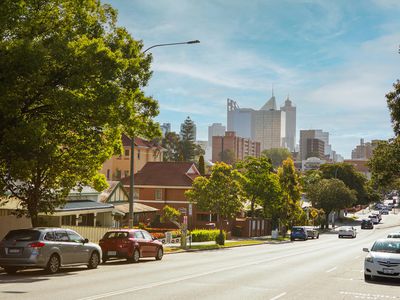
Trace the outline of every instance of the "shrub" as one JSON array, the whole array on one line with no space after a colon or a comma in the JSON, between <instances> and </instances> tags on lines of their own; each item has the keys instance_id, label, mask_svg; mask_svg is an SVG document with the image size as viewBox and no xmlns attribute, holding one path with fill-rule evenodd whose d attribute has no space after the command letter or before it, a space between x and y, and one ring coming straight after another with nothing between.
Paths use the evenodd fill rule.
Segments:
<instances>
[{"instance_id":1,"label":"shrub","mask_svg":"<svg viewBox=\"0 0 400 300\"><path fill-rule=\"evenodd\" d=\"M196 229L192 231L191 230L192 240L194 242L214 241L215 241L217 237L219 234L219 230L215 229L211 230L203 229ZM223 232L224 240L227 233Z\"/></svg>"},{"instance_id":2,"label":"shrub","mask_svg":"<svg viewBox=\"0 0 400 300\"><path fill-rule=\"evenodd\" d=\"M161 239L165 238L165 234L160 232L155 232L151 233L152 236L157 239Z\"/></svg>"},{"instance_id":3,"label":"shrub","mask_svg":"<svg viewBox=\"0 0 400 300\"><path fill-rule=\"evenodd\" d=\"M220 245L224 245L225 243L225 233L223 232L222 234L220 233L219 232L215 239L216 243L216 244Z\"/></svg>"}]
</instances>

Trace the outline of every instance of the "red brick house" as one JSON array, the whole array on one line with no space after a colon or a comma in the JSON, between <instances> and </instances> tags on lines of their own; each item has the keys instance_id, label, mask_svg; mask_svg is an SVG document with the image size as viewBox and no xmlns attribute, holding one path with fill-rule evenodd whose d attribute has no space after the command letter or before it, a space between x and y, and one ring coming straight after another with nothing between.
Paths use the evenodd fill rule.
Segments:
<instances>
[{"instance_id":1,"label":"red brick house","mask_svg":"<svg viewBox=\"0 0 400 300\"><path fill-rule=\"evenodd\" d=\"M187 216L189 228L202 228L207 227L206 223L215 222L217 217L197 210L195 205L191 205L185 195L186 191L192 188L193 181L196 177L201 176L194 163L188 162L148 162L139 172L134 175L135 195L135 203L141 203L159 209L157 216L158 220L150 220L153 222L158 222L165 204L181 211L182 216ZM121 179L124 186L129 192L129 183L130 177Z\"/></svg>"}]
</instances>

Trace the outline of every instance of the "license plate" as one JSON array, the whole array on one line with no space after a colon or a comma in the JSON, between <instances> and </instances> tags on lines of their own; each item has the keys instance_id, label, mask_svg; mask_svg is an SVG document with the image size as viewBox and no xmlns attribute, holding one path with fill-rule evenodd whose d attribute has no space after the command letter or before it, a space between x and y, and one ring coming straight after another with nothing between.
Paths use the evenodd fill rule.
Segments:
<instances>
[{"instance_id":1,"label":"license plate","mask_svg":"<svg viewBox=\"0 0 400 300\"><path fill-rule=\"evenodd\" d=\"M394 270L392 269L388 269L384 268L383 271L384 274L393 274L394 272Z\"/></svg>"},{"instance_id":2,"label":"license plate","mask_svg":"<svg viewBox=\"0 0 400 300\"><path fill-rule=\"evenodd\" d=\"M8 251L9 254L19 254L20 253L20 249L16 248L9 248Z\"/></svg>"},{"instance_id":3,"label":"license plate","mask_svg":"<svg viewBox=\"0 0 400 300\"><path fill-rule=\"evenodd\" d=\"M107 254L109 256L116 256L117 252L116 254L116 251L108 251Z\"/></svg>"}]
</instances>

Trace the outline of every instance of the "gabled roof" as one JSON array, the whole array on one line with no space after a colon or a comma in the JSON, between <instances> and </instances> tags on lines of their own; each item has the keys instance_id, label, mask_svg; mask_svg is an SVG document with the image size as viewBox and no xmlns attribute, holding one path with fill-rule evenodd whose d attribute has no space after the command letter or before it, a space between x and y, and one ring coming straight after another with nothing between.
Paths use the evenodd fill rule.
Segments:
<instances>
[{"instance_id":1,"label":"gabled roof","mask_svg":"<svg viewBox=\"0 0 400 300\"><path fill-rule=\"evenodd\" d=\"M150 141L145 140L139 137L135 137L134 140L135 146L139 147L150 148L156 148L163 149L160 146ZM131 146L131 138L130 138L124 134L122 136L122 145L126 147Z\"/></svg>"},{"instance_id":2,"label":"gabled roof","mask_svg":"<svg viewBox=\"0 0 400 300\"><path fill-rule=\"evenodd\" d=\"M122 183L119 181L108 181L109 186L106 190L102 191L99 197L98 202L104 203L109 202L110 197L119 189L127 198L128 196L128 195L126 191L123 187ZM124 200L122 199L117 199L120 200Z\"/></svg>"},{"instance_id":3,"label":"gabled roof","mask_svg":"<svg viewBox=\"0 0 400 300\"><path fill-rule=\"evenodd\" d=\"M191 187L194 179L200 175L194 163L190 162L148 162L139 172L134 175L134 181L135 185L164 186L174 186ZM130 177L126 177L121 180L124 186L129 186Z\"/></svg>"}]
</instances>

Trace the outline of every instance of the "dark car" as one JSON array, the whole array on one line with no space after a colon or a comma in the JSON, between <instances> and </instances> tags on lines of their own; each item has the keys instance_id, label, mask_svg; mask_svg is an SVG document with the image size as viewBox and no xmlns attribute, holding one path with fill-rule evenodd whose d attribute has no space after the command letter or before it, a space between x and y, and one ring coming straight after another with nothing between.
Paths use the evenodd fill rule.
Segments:
<instances>
[{"instance_id":1,"label":"dark car","mask_svg":"<svg viewBox=\"0 0 400 300\"><path fill-rule=\"evenodd\" d=\"M0 243L0 265L7 273L12 274L21 269L28 268L44 268L50 273L57 273L61 266L82 265L86 265L90 268L97 268L101 258L102 252L99 245L91 243L74 231L69 229L55 228L34 228L30 229L25 229L11 230Z\"/></svg>"},{"instance_id":2,"label":"dark car","mask_svg":"<svg viewBox=\"0 0 400 300\"><path fill-rule=\"evenodd\" d=\"M363 221L362 219L361 225L361 229L373 229L374 227L374 225L372 221L370 220L368 220L364 219Z\"/></svg>"},{"instance_id":3,"label":"dark car","mask_svg":"<svg viewBox=\"0 0 400 300\"><path fill-rule=\"evenodd\" d=\"M293 226L291 230L290 238L292 242L293 241L297 239L306 240L308 239L308 235L306 227L302 226Z\"/></svg>"},{"instance_id":4,"label":"dark car","mask_svg":"<svg viewBox=\"0 0 400 300\"><path fill-rule=\"evenodd\" d=\"M131 262L138 262L140 258L153 257L157 260L161 260L163 256L163 246L161 242L152 237L150 233L144 230L138 229L126 229L124 230L115 230L107 232L99 242L100 245L103 252L103 261L104 263L111 258L124 258Z\"/></svg>"}]
</instances>

